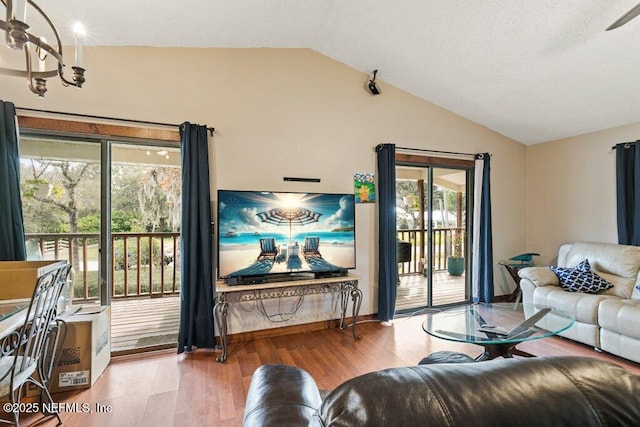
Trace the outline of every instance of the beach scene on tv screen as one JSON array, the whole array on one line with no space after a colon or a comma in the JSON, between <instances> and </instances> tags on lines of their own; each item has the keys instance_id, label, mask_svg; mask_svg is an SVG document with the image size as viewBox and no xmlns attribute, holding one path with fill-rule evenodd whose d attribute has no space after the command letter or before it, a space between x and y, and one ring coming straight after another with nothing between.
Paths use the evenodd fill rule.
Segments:
<instances>
[{"instance_id":1,"label":"beach scene on tv screen","mask_svg":"<svg viewBox=\"0 0 640 427\"><path fill-rule=\"evenodd\" d=\"M227 191L223 190L218 193L218 229L219 277L254 276L281 273L312 272L328 272L355 267L355 229L354 198L352 194L280 193L264 192Z\"/></svg>"}]
</instances>

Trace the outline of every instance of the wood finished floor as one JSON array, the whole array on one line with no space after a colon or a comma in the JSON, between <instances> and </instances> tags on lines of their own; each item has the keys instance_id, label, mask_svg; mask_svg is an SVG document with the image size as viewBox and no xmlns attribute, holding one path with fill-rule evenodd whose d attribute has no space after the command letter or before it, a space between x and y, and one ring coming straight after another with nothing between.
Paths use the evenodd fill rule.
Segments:
<instances>
[{"instance_id":1,"label":"wood finished floor","mask_svg":"<svg viewBox=\"0 0 640 427\"><path fill-rule=\"evenodd\" d=\"M176 355L174 351L116 358L92 388L81 391L57 394L53 396L59 402L87 404L93 409L96 403L112 406L110 413L65 413L61 415L65 426L112 426L116 427L137 426L241 426L245 399L252 373L262 364L284 363L298 366L310 372L322 389L332 389L349 378L376 370L398 366L414 365L427 354L441 350L458 350L474 356L481 354L481 348L473 345L452 343L428 336L420 329L424 316L394 319L393 326L386 327L377 322L370 321L357 325L363 340L354 340L350 330L328 329L235 343L231 343L227 362L223 364L214 362L218 351L199 351L189 354ZM523 344L522 349L536 355L580 355L610 360L640 374L640 365L607 354L595 352L592 348L554 337ZM37 417L23 418L24 425L32 424ZM54 426L56 422L49 420L39 425Z\"/></svg>"}]
</instances>

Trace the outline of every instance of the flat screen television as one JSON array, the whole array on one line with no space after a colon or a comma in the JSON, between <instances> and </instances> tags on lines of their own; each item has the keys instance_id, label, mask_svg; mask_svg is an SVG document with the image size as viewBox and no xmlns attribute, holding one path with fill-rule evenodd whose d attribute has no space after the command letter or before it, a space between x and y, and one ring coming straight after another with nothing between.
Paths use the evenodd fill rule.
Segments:
<instances>
[{"instance_id":1,"label":"flat screen television","mask_svg":"<svg viewBox=\"0 0 640 427\"><path fill-rule=\"evenodd\" d=\"M287 280L298 277L302 278L344 275L356 266L354 194L349 194L218 190L217 232L218 278L224 279L231 284L258 283L273 280Z\"/></svg>"}]
</instances>

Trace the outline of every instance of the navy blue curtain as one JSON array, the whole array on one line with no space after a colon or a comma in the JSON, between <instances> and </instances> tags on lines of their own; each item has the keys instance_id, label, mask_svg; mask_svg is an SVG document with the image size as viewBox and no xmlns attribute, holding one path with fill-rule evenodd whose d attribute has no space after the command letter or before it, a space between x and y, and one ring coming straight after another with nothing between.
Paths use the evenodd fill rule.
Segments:
<instances>
[{"instance_id":1,"label":"navy blue curtain","mask_svg":"<svg viewBox=\"0 0 640 427\"><path fill-rule=\"evenodd\" d=\"M192 351L192 347L215 348L215 337L213 313L213 298L214 292L211 221L211 203L209 177L208 146L207 127L184 122L180 128L182 159L182 183L181 270L181 312L178 342L178 353L185 351Z\"/></svg>"},{"instance_id":2,"label":"navy blue curtain","mask_svg":"<svg viewBox=\"0 0 640 427\"><path fill-rule=\"evenodd\" d=\"M382 321L393 319L395 312L396 294L398 278L398 272L396 246L396 228L395 201L396 197L395 144L381 144L376 147L377 161L378 228L378 319Z\"/></svg>"},{"instance_id":3,"label":"navy blue curtain","mask_svg":"<svg viewBox=\"0 0 640 427\"><path fill-rule=\"evenodd\" d=\"M478 292L479 301L489 303L494 302L493 261L492 235L491 198L490 191L490 153L476 154L476 159L483 160L482 181L480 201L480 219L479 242L479 252L475 255L479 257L478 274Z\"/></svg>"},{"instance_id":4,"label":"navy blue curtain","mask_svg":"<svg viewBox=\"0 0 640 427\"><path fill-rule=\"evenodd\" d=\"M622 143L616 145L616 178L617 212L618 243L620 244L640 246L640 150L637 146L637 140L636 143Z\"/></svg>"},{"instance_id":5,"label":"navy blue curtain","mask_svg":"<svg viewBox=\"0 0 640 427\"><path fill-rule=\"evenodd\" d=\"M20 185L19 147L16 123L16 117L14 103L0 101L0 261L22 261L26 259L26 253Z\"/></svg>"}]
</instances>

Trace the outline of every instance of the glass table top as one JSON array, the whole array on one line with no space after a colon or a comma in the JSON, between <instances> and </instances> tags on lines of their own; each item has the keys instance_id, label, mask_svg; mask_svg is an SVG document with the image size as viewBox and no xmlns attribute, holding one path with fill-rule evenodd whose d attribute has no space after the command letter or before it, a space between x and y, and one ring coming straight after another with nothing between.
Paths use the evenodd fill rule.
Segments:
<instances>
[{"instance_id":1,"label":"glass table top","mask_svg":"<svg viewBox=\"0 0 640 427\"><path fill-rule=\"evenodd\" d=\"M451 308L435 313L428 314L422 326L424 331L433 336L447 340L484 345L517 343L556 335L572 326L575 318L569 313L561 310L528 304L500 303L480 303Z\"/></svg>"}]
</instances>

